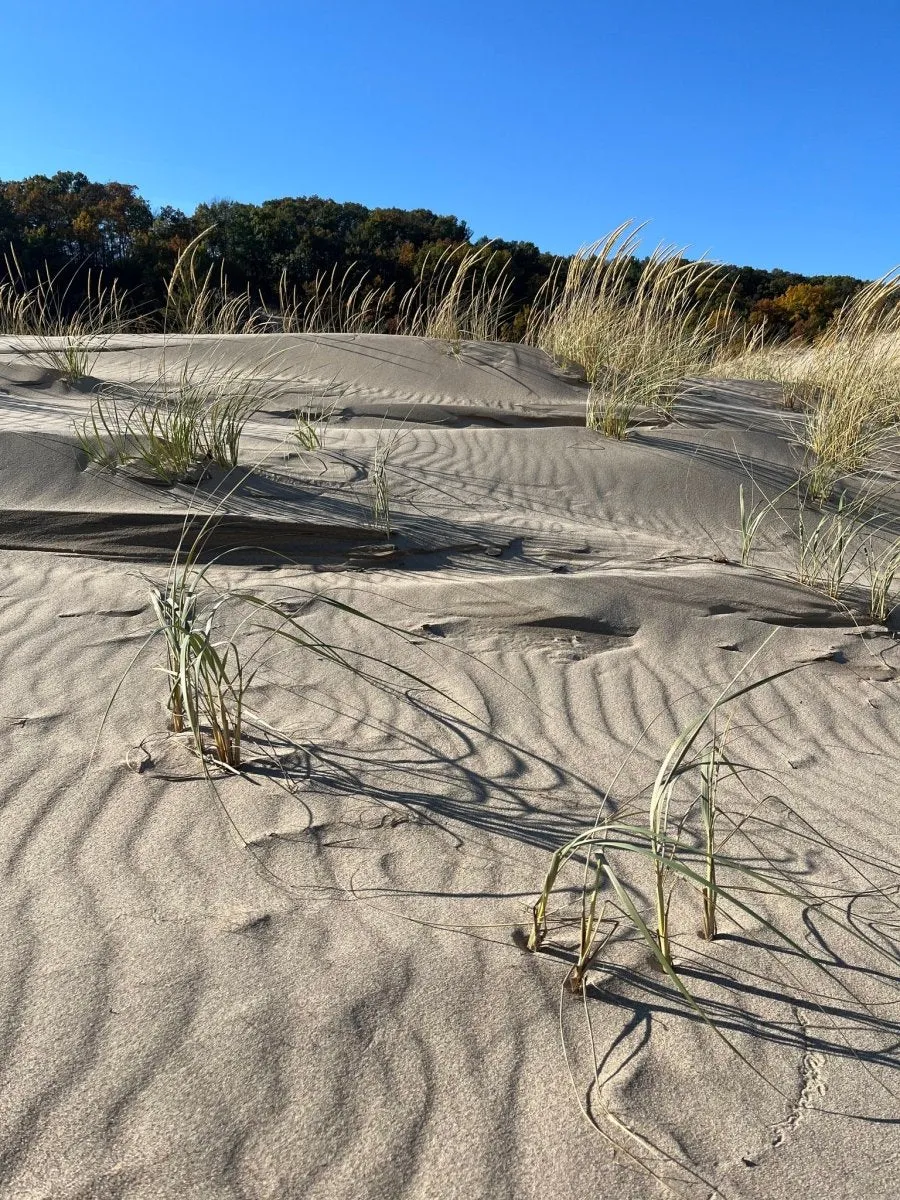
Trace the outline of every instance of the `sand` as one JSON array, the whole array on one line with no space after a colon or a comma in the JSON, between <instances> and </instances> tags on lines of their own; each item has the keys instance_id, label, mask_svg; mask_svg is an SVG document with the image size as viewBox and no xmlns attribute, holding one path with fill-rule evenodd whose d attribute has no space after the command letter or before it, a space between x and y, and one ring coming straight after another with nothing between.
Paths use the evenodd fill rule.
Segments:
<instances>
[{"instance_id":1,"label":"sand","mask_svg":"<svg viewBox=\"0 0 900 1200\"><path fill-rule=\"evenodd\" d=\"M695 390L671 424L645 423L621 444L581 428L586 384L534 350L379 336L300 336L170 340L164 356L249 364L276 353L283 395L247 425L240 473L167 488L88 465L71 432L99 385L152 379L164 355L160 338L114 338L97 359L93 382L76 389L9 340L0 343L0 735L4 744L0 844L6 912L1 975L0 1195L12 1197L304 1197L310 1200L589 1197L867 1198L894 1196L900 1171L897 962L899 645L891 631L787 578L787 536L773 528L754 568L739 566L738 488L751 474L770 495L787 486L796 465L779 399L762 384L722 383ZM552 904L548 952L531 956L520 948L551 852L589 825L611 780L618 804L651 781L669 741L776 630L754 664L756 674L794 668L735 707L742 760L769 771L749 783L769 854L808 883L834 882L836 924L823 909L760 901L830 972L826 975L747 918L705 943L685 892L672 903L677 957L706 1011L744 1056L744 1062L687 1006L622 921L591 971L584 1000L563 990L577 936L578 869ZM372 663L377 686L274 640L261 650L250 699L270 730L249 740L244 775L205 777L185 742L167 734L160 644L152 642L148 582L162 580L186 520L227 491L209 553L244 547L209 569L213 584L287 600L318 635L389 660L442 693ZM372 524L369 482L375 441L391 435L392 536ZM302 453L290 441L293 410L308 403L335 408L323 451ZM809 850L800 817L866 862ZM328 594L404 632L400 635L314 602ZM649 878L636 866L633 884L649 900Z\"/></svg>"}]
</instances>

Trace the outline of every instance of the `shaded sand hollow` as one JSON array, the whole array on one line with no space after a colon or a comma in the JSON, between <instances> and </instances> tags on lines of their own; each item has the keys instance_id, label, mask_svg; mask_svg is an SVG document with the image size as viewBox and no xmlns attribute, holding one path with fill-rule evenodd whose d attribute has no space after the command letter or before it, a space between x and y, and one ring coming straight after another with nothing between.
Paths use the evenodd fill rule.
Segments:
<instances>
[{"instance_id":1,"label":"shaded sand hollow","mask_svg":"<svg viewBox=\"0 0 900 1200\"><path fill-rule=\"evenodd\" d=\"M739 567L738 487L751 476L771 496L797 471L782 408L762 384L709 385L687 397L670 425L644 423L622 444L583 429L585 384L532 349L375 336L111 340L97 360L93 382L74 390L20 345L0 343L0 537L3 938L0 942L0 1195L7 1197L197 1197L417 1200L678 1196L746 1198L895 1196L900 1173L897 962L899 647L890 630L785 578L790 551L784 530L768 530L756 567ZM551 852L591 823L609 784L614 807L647 785L676 733L775 630L753 670L794 669L736 704L732 720L741 760L767 771L730 795L756 831L753 854L811 885L831 885L829 906L760 900L819 966L748 919L722 919L722 937L704 943L687 892L672 901L677 958L697 998L743 1059L687 1006L621 919L592 967L584 1001L562 990L577 935L579 869L559 880L546 954L520 949ZM210 584L281 600L320 637L392 662L405 676L370 661L371 683L262 634L248 705L267 722L250 733L245 774L204 779L185 741L166 734L161 644L144 645L152 624L147 581L161 581L183 529L216 507ZM154 379L162 359L260 363L283 387L245 430L241 471L162 489L132 470L109 474L89 465L71 433L99 385ZM392 535L372 526L370 477L376 440L391 438ZM298 451L291 414L306 404L334 410L323 451ZM359 608L405 636L314 603L318 592ZM649 902L650 881L638 863L633 886ZM804 821L835 847L811 849Z\"/></svg>"}]
</instances>

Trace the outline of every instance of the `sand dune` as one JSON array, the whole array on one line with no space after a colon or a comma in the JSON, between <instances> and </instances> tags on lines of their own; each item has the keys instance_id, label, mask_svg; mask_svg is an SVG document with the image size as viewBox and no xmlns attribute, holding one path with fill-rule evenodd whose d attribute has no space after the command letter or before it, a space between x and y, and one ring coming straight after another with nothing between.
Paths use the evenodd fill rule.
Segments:
<instances>
[{"instance_id":1,"label":"sand dune","mask_svg":"<svg viewBox=\"0 0 900 1200\"><path fill-rule=\"evenodd\" d=\"M788 579L789 547L776 528L752 569L739 567L738 487L751 476L771 495L788 486L796 467L778 399L748 383L697 388L667 424L643 424L622 444L580 427L587 386L529 348L465 344L459 352L411 337L170 338L166 361L205 355L224 366L257 361L282 379L283 396L247 425L240 470L163 488L130 469L111 473L90 465L71 431L100 384L135 384L159 374L162 339L115 337L97 359L94 384L75 390L8 339L0 347L0 510L3 814L0 836L7 914L0 985L4 1085L0 1094L0 1194L12 1197L277 1197L431 1200L547 1197L886 1197L896 1192L900 1079L896 925L900 644L851 597L846 607ZM686 1004L620 921L582 1000L563 992L579 912L576 869L553 904L553 943L539 956L519 948L552 851L590 824L611 779L617 804L648 783L672 737L775 630L756 665L760 673L796 668L745 698L734 712L742 759L766 769L746 804L767 831L763 850L804 878L834 880L843 922L765 901L829 970L827 976L748 921L705 943L681 893L672 901L678 957L704 1006L745 1057L743 1063ZM281 599L323 638L390 660L440 693L373 667L382 684L372 687L286 643L266 642L250 699L270 731L253 734L243 775L206 781L183 739L168 736L147 580L160 580L189 518L196 530L213 511L210 583ZM391 536L371 520L371 459L378 436L393 435ZM302 452L289 437L297 406L334 407L324 450ZM811 853L796 814L866 862L867 884L836 850ZM322 592L403 631L403 637L313 602Z\"/></svg>"}]
</instances>

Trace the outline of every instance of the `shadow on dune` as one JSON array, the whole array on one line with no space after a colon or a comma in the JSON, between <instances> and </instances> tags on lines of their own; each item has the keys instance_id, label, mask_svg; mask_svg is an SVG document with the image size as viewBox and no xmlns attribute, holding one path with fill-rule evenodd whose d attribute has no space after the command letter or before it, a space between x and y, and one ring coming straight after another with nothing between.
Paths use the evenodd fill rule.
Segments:
<instances>
[{"instance_id":1,"label":"shadow on dune","mask_svg":"<svg viewBox=\"0 0 900 1200\"><path fill-rule=\"evenodd\" d=\"M900 949L891 913L865 914L865 903L885 898L884 887L855 889L845 881L837 920L825 920L822 909L830 892L814 854L787 833L780 849L745 857L747 866L762 872L775 870L782 884L810 894L809 903L793 903L790 918L776 919L799 942L807 930L805 953L762 931L755 939L739 932L721 932L712 946L689 935L690 948L679 956L679 975L704 1012L702 1017L655 967L638 935L626 923L591 968L586 996L602 1005L604 1028L615 1030L603 1045L601 1072L619 1056L631 1063L650 1048L658 1027L677 1037L680 1023L702 1029L710 1023L724 1035L793 1052L801 1065L817 1055L900 1074L900 1027L896 970ZM384 807L391 826L408 819L449 836L459 849L501 844L531 848L548 856L591 825L601 807L611 818L623 809L623 799L608 795L592 781L479 725L419 706L420 714L455 739L458 752L435 754L429 738L394 730L394 745L380 758L322 746L308 747L297 776L310 791L324 797L365 798ZM499 887L443 890L386 880L353 891L357 899L434 900L535 900L542 881L538 870L533 891ZM569 967L574 964L578 917L559 918L540 954ZM580 912L581 870L575 869L570 885L557 884L555 907L570 905ZM900 1123L900 1119L840 1109L842 1115L879 1123ZM866 869L888 871L896 891L896 867L872 859ZM474 764L486 754L503 764L488 774ZM250 769L261 778L273 778L280 770L260 763ZM633 893L649 904L649 884ZM327 844L316 844L316 855L328 854ZM761 821L762 832L771 832L771 821ZM645 965L634 966L636 950Z\"/></svg>"},{"instance_id":2,"label":"shadow on dune","mask_svg":"<svg viewBox=\"0 0 900 1200\"><path fill-rule=\"evenodd\" d=\"M898 1007L898 997L871 1005L852 996L854 986L871 991L873 980L896 994L897 980L891 973L841 961L828 954L799 960L801 969L820 973L817 986L798 987L795 979L799 956L783 944L763 943L731 934L720 934L716 944L746 952L735 955L732 971L684 962L679 965L679 973L689 991L699 999L706 1019L727 1036L741 1035L790 1050L802 1057L817 1054L870 1067L883 1067L894 1076L900 1075L900 1019L878 1010ZM656 1025L676 1020L700 1027L706 1024L662 974L653 970L637 971L605 957L596 962L597 972L607 975L604 982L590 982L587 994L620 1016L622 1024L606 1049L603 1061L609 1061L619 1049L627 1045L629 1058L650 1044ZM880 1117L863 1111L842 1111L841 1115L872 1122L900 1125L900 1117ZM762 950L769 959L772 976L766 976L746 968ZM819 988L830 983L844 993L840 998L820 996ZM779 978L778 967L784 963L785 975Z\"/></svg>"}]
</instances>

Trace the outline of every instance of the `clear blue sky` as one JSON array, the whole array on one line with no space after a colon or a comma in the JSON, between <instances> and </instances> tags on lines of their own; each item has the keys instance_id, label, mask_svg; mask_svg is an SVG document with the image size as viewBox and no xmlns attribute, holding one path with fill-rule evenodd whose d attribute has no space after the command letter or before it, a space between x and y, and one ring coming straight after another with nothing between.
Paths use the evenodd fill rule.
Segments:
<instances>
[{"instance_id":1,"label":"clear blue sky","mask_svg":"<svg viewBox=\"0 0 900 1200\"><path fill-rule=\"evenodd\" d=\"M570 252L626 218L651 219L650 240L681 243L725 261L819 273L877 275L900 261L900 0L570 0L166 0L0 0L3 48L0 179L72 168L97 179L135 183L154 208L168 202L189 211L199 202L220 196L245 201L314 194L376 206L422 207L463 217L478 234L530 240L551 251Z\"/></svg>"}]
</instances>

